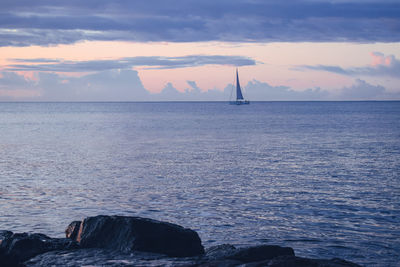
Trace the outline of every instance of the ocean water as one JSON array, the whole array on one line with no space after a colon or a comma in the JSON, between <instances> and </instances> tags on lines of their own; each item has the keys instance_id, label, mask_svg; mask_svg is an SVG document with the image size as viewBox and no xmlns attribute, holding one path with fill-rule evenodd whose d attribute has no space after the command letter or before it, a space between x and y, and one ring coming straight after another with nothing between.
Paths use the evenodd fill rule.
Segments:
<instances>
[{"instance_id":1,"label":"ocean water","mask_svg":"<svg viewBox=\"0 0 400 267\"><path fill-rule=\"evenodd\" d=\"M256 102L241 107L220 102L177 103L0 103L0 228L15 231L41 232L53 237L63 237L66 226L72 221L99 214L114 214L140 216L176 223L197 230L206 247L224 243L231 243L239 246L251 244L275 244L293 247L298 256L321 258L339 257L367 266L396 266L400 260L400 102Z\"/></svg>"}]
</instances>

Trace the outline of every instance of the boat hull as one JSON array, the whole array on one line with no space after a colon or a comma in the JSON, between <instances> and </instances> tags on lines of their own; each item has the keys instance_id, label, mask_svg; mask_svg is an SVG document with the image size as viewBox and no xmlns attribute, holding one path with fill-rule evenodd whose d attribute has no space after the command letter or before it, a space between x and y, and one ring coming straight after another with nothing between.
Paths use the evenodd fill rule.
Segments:
<instances>
[{"instance_id":1,"label":"boat hull","mask_svg":"<svg viewBox=\"0 0 400 267\"><path fill-rule=\"evenodd\" d=\"M230 101L229 104L234 105L243 105L250 104L250 101L246 100L241 100L243 101L236 100L238 101Z\"/></svg>"}]
</instances>

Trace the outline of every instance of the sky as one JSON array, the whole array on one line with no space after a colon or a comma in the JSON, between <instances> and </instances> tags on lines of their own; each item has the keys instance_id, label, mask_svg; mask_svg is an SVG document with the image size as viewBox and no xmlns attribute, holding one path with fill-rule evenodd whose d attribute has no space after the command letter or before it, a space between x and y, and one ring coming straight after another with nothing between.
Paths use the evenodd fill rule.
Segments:
<instances>
[{"instance_id":1,"label":"sky","mask_svg":"<svg viewBox=\"0 0 400 267\"><path fill-rule=\"evenodd\" d=\"M231 97L236 68L238 69L245 97L252 101L299 100L400 100L400 0L294 0L290 1L256 0L91 0L35 0L1 0L0 5L0 101L226 101Z\"/></svg>"}]
</instances>

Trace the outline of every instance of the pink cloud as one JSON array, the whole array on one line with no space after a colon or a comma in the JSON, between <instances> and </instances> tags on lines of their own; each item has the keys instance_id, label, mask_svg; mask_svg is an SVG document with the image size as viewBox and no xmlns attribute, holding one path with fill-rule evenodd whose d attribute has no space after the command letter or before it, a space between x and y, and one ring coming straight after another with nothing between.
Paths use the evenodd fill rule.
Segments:
<instances>
[{"instance_id":1,"label":"pink cloud","mask_svg":"<svg viewBox=\"0 0 400 267\"><path fill-rule=\"evenodd\" d=\"M376 66L383 65L390 66L394 60L394 56L392 55L384 57L386 56L382 53L378 52L371 52L370 54L372 58L372 66Z\"/></svg>"},{"instance_id":2,"label":"pink cloud","mask_svg":"<svg viewBox=\"0 0 400 267\"><path fill-rule=\"evenodd\" d=\"M22 76L26 79L24 80L31 81L35 81L35 82L39 81L39 76L38 78L37 72L31 71L16 71L17 74Z\"/></svg>"}]
</instances>

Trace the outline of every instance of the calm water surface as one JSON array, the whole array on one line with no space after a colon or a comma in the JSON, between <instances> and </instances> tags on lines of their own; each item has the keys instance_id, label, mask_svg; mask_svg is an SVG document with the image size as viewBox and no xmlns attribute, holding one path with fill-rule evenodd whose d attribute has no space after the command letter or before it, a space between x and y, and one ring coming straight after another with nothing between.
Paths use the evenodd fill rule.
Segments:
<instances>
[{"instance_id":1,"label":"calm water surface","mask_svg":"<svg viewBox=\"0 0 400 267\"><path fill-rule=\"evenodd\" d=\"M368 266L396 266L400 260L400 102L262 102L244 106L234 106L223 103L0 103L0 228L19 232L24 231L41 232L53 237L62 237L64 229L71 221L98 214L135 215L173 222L198 231L206 247L223 243L240 245L255 244L279 244L293 247L299 256L322 258L340 257Z\"/></svg>"}]
</instances>

